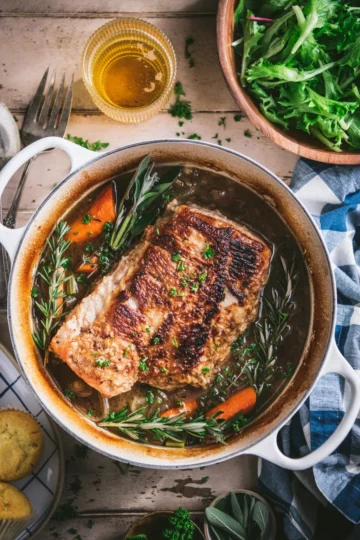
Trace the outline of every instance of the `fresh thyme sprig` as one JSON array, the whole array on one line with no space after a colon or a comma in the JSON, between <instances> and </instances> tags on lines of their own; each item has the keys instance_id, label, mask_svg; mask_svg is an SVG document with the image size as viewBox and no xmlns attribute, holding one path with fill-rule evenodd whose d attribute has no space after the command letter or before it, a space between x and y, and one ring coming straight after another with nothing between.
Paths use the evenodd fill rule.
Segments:
<instances>
[{"instance_id":1,"label":"fresh thyme sprig","mask_svg":"<svg viewBox=\"0 0 360 540\"><path fill-rule=\"evenodd\" d=\"M130 413L127 406L119 412L112 413L99 424L105 427L114 427L119 429L123 433L134 440L148 442L148 436L151 435L161 442L170 441L177 443L185 443L187 437L197 438L202 440L206 437L212 437L218 442L224 442L223 430L224 422L217 420L215 416L206 419L204 415L197 416L196 418L189 419L183 414L168 418L159 416L159 410L149 418L144 414L146 407Z\"/></svg>"},{"instance_id":2,"label":"fresh thyme sprig","mask_svg":"<svg viewBox=\"0 0 360 540\"><path fill-rule=\"evenodd\" d=\"M32 334L34 341L39 348L45 352L45 364L47 361L47 348L54 331L65 314L63 307L64 298L66 297L65 284L72 276L65 276L65 269L68 265L69 259L66 255L68 249L71 241L65 239L66 234L71 230L66 222L59 222L56 226L52 235L47 241L47 245L49 250L49 256L48 263L43 265L39 271L38 274L46 285L46 295L39 301L35 300L35 304L40 311L42 315L40 322L40 328Z\"/></svg>"},{"instance_id":3,"label":"fresh thyme sprig","mask_svg":"<svg viewBox=\"0 0 360 540\"><path fill-rule=\"evenodd\" d=\"M263 322L257 322L255 325L255 345L244 364L244 371L250 383L260 395L267 386L271 384L274 376L274 367L277 361L277 349L287 329L289 316L292 309L292 294L294 287L295 274L294 269L294 260L289 268L284 258L280 257L282 267L284 275L284 281L281 281L277 289L272 289L270 298L264 296L264 315Z\"/></svg>"},{"instance_id":4,"label":"fresh thyme sprig","mask_svg":"<svg viewBox=\"0 0 360 540\"><path fill-rule=\"evenodd\" d=\"M221 370L216 376L213 384L205 395L200 398L200 403L203 411L209 410L223 400L236 388L249 384L254 387L259 396L271 383L275 373L274 368L277 362L277 349L287 330L289 316L292 309L292 294L295 279L294 261L289 268L284 258L280 257L283 274L283 278L276 287L272 288L270 296L264 296L262 321L253 323L249 328L245 335L240 336L232 345L233 355L232 361Z\"/></svg>"}]
</instances>

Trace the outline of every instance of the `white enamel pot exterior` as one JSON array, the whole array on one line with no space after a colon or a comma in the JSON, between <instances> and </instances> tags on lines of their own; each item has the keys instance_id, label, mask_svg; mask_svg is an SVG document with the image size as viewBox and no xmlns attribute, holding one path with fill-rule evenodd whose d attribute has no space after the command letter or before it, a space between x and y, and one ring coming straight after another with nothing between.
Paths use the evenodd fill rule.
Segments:
<instances>
[{"instance_id":1,"label":"white enamel pot exterior","mask_svg":"<svg viewBox=\"0 0 360 540\"><path fill-rule=\"evenodd\" d=\"M9 180L19 167L33 156L49 148L63 149L71 158L71 172L50 194L37 210L25 228L10 230L0 224L0 241L6 249L12 261L8 303L8 317L12 341L17 359L24 376L47 412L66 430L86 445L112 458L144 467L161 468L192 468L216 463L241 454L254 454L288 469L299 470L311 467L333 452L344 439L354 423L360 409L360 379L337 349L334 339L336 296L333 276L327 252L316 225L293 193L272 173L250 159L231 150L202 142L185 140L168 140L140 143L98 155L61 138L46 138L34 143L23 150L5 166L0 175L0 197ZM34 273L46 238L51 232L57 220L80 198L115 175L134 168L142 157L150 153L157 162L172 163L183 163L216 171L249 186L276 208L295 236L307 260L312 298L312 322L307 341L299 366L288 384L267 408L239 435L232 438L227 445L214 444L201 447L182 449L147 447L118 437L99 428L76 411L64 398L43 367L32 338L31 291ZM277 445L277 436L280 429L299 408L308 396L319 377L331 371L344 377L350 387L351 395L347 409L338 428L322 446L305 457L294 459L284 456Z\"/></svg>"}]
</instances>

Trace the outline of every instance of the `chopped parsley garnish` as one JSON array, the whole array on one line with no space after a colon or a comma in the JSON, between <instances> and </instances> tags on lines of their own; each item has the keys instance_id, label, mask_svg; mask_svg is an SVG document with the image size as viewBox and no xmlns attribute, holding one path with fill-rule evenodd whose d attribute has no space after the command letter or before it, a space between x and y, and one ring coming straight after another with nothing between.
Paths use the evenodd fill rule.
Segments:
<instances>
[{"instance_id":1,"label":"chopped parsley garnish","mask_svg":"<svg viewBox=\"0 0 360 540\"><path fill-rule=\"evenodd\" d=\"M34 286L31 291L31 295L33 298L37 298L39 294L39 290L38 287Z\"/></svg>"},{"instance_id":2,"label":"chopped parsley garnish","mask_svg":"<svg viewBox=\"0 0 360 540\"><path fill-rule=\"evenodd\" d=\"M124 350L123 356L127 358L128 358L128 350L131 350L132 349L132 345L130 343L129 346L128 344Z\"/></svg>"},{"instance_id":3,"label":"chopped parsley garnish","mask_svg":"<svg viewBox=\"0 0 360 540\"><path fill-rule=\"evenodd\" d=\"M218 139L217 142L218 145L221 146L222 146L222 140Z\"/></svg>"},{"instance_id":4,"label":"chopped parsley garnish","mask_svg":"<svg viewBox=\"0 0 360 540\"><path fill-rule=\"evenodd\" d=\"M81 284L88 284L88 280L86 274L82 273L79 273L76 277L76 281Z\"/></svg>"},{"instance_id":5,"label":"chopped parsley garnish","mask_svg":"<svg viewBox=\"0 0 360 540\"><path fill-rule=\"evenodd\" d=\"M207 275L207 272L205 271L199 275L198 278L201 283L204 283L206 279Z\"/></svg>"},{"instance_id":6,"label":"chopped parsley garnish","mask_svg":"<svg viewBox=\"0 0 360 540\"><path fill-rule=\"evenodd\" d=\"M193 282L195 283L192 283L190 290L195 293L197 292L199 288L199 284L197 282Z\"/></svg>"},{"instance_id":7,"label":"chopped parsley garnish","mask_svg":"<svg viewBox=\"0 0 360 540\"><path fill-rule=\"evenodd\" d=\"M220 348L221 344L220 343L216 343L215 345L215 349L218 350Z\"/></svg>"},{"instance_id":8,"label":"chopped parsley garnish","mask_svg":"<svg viewBox=\"0 0 360 540\"><path fill-rule=\"evenodd\" d=\"M150 390L148 390L146 394L146 402L149 404L153 404L155 399L155 397L154 393Z\"/></svg>"},{"instance_id":9,"label":"chopped parsley garnish","mask_svg":"<svg viewBox=\"0 0 360 540\"><path fill-rule=\"evenodd\" d=\"M75 392L68 388L65 388L63 392L64 396L71 400L75 398L76 396Z\"/></svg>"},{"instance_id":10,"label":"chopped parsley garnish","mask_svg":"<svg viewBox=\"0 0 360 540\"><path fill-rule=\"evenodd\" d=\"M212 138L213 139L218 139L218 135L219 136L217 132Z\"/></svg>"},{"instance_id":11,"label":"chopped parsley garnish","mask_svg":"<svg viewBox=\"0 0 360 540\"><path fill-rule=\"evenodd\" d=\"M184 125L184 121L179 121L178 123L179 127L182 127Z\"/></svg>"},{"instance_id":12,"label":"chopped parsley garnish","mask_svg":"<svg viewBox=\"0 0 360 540\"><path fill-rule=\"evenodd\" d=\"M173 297L177 295L177 289L175 288L171 288L169 292L169 296Z\"/></svg>"},{"instance_id":13,"label":"chopped parsley garnish","mask_svg":"<svg viewBox=\"0 0 360 540\"><path fill-rule=\"evenodd\" d=\"M187 277L183 279L181 283L182 287L186 287L191 278Z\"/></svg>"},{"instance_id":14,"label":"chopped parsley garnish","mask_svg":"<svg viewBox=\"0 0 360 540\"><path fill-rule=\"evenodd\" d=\"M285 367L281 373L281 377L284 379L291 378L292 374L293 376L294 369L291 363L287 363L286 367Z\"/></svg>"},{"instance_id":15,"label":"chopped parsley garnish","mask_svg":"<svg viewBox=\"0 0 360 540\"><path fill-rule=\"evenodd\" d=\"M252 135L249 129L248 129L244 131L244 136L248 138L252 138Z\"/></svg>"},{"instance_id":16,"label":"chopped parsley garnish","mask_svg":"<svg viewBox=\"0 0 360 540\"><path fill-rule=\"evenodd\" d=\"M185 42L185 59L189 60L189 67L192 68L195 66L195 61L193 57L193 53L194 52L190 51L190 45L191 47L194 43L194 39L192 37L188 37Z\"/></svg>"},{"instance_id":17,"label":"chopped parsley garnish","mask_svg":"<svg viewBox=\"0 0 360 540\"><path fill-rule=\"evenodd\" d=\"M99 367L107 367L111 365L111 362L107 360L101 359L97 359L95 362L96 366Z\"/></svg>"},{"instance_id":18,"label":"chopped parsley garnish","mask_svg":"<svg viewBox=\"0 0 360 540\"><path fill-rule=\"evenodd\" d=\"M172 341L173 346L176 348L180 347L179 346L179 344L176 337L174 337Z\"/></svg>"},{"instance_id":19,"label":"chopped parsley garnish","mask_svg":"<svg viewBox=\"0 0 360 540\"><path fill-rule=\"evenodd\" d=\"M235 114L233 118L235 122L237 122L241 121L242 117L243 119L242 115L238 114L236 116Z\"/></svg>"},{"instance_id":20,"label":"chopped parsley garnish","mask_svg":"<svg viewBox=\"0 0 360 540\"><path fill-rule=\"evenodd\" d=\"M226 138L226 140L225 138L226 142L230 143L231 142L231 138Z\"/></svg>"},{"instance_id":21,"label":"chopped parsley garnish","mask_svg":"<svg viewBox=\"0 0 360 540\"><path fill-rule=\"evenodd\" d=\"M83 217L82 222L83 224L87 224L91 222L92 218L89 214L85 214Z\"/></svg>"},{"instance_id":22,"label":"chopped parsley garnish","mask_svg":"<svg viewBox=\"0 0 360 540\"><path fill-rule=\"evenodd\" d=\"M142 357L140 360L139 367L141 371L148 371L149 369L147 362L148 358L146 357Z\"/></svg>"},{"instance_id":23,"label":"chopped parsley garnish","mask_svg":"<svg viewBox=\"0 0 360 540\"><path fill-rule=\"evenodd\" d=\"M109 146L109 143L104 143L99 140L92 143L80 137L72 136L68 133L66 138L72 142L92 151L99 151Z\"/></svg>"},{"instance_id":24,"label":"chopped parsley garnish","mask_svg":"<svg viewBox=\"0 0 360 540\"><path fill-rule=\"evenodd\" d=\"M181 118L188 120L192 120L192 115L191 104L189 101L181 99L181 97L186 95L180 82L177 82L174 87L175 99L175 103L171 106L169 110L169 114L174 117Z\"/></svg>"},{"instance_id":25,"label":"chopped parsley garnish","mask_svg":"<svg viewBox=\"0 0 360 540\"><path fill-rule=\"evenodd\" d=\"M203 254L205 258L206 259L208 260L213 258L215 255L215 250L207 243L204 251Z\"/></svg>"},{"instance_id":26,"label":"chopped parsley garnish","mask_svg":"<svg viewBox=\"0 0 360 540\"><path fill-rule=\"evenodd\" d=\"M159 337L155 336L152 341L154 345L155 345L159 344L161 340L160 339Z\"/></svg>"},{"instance_id":27,"label":"chopped parsley garnish","mask_svg":"<svg viewBox=\"0 0 360 540\"><path fill-rule=\"evenodd\" d=\"M186 270L187 267L185 263L181 261L179 261L176 268L177 271L182 271Z\"/></svg>"},{"instance_id":28,"label":"chopped parsley garnish","mask_svg":"<svg viewBox=\"0 0 360 540\"><path fill-rule=\"evenodd\" d=\"M95 411L94 409L90 409L87 413L87 417L88 416L90 417L94 415Z\"/></svg>"},{"instance_id":29,"label":"chopped parsley garnish","mask_svg":"<svg viewBox=\"0 0 360 540\"><path fill-rule=\"evenodd\" d=\"M148 334L149 333L151 332L151 329L148 327L146 327L145 330Z\"/></svg>"},{"instance_id":30,"label":"chopped parsley garnish","mask_svg":"<svg viewBox=\"0 0 360 540\"><path fill-rule=\"evenodd\" d=\"M166 373L169 371L165 368L162 368L161 371L161 373Z\"/></svg>"},{"instance_id":31,"label":"chopped parsley garnish","mask_svg":"<svg viewBox=\"0 0 360 540\"><path fill-rule=\"evenodd\" d=\"M199 135L195 133L193 134L188 137L186 137L190 140L201 140L201 136L199 136Z\"/></svg>"},{"instance_id":32,"label":"chopped parsley garnish","mask_svg":"<svg viewBox=\"0 0 360 540\"><path fill-rule=\"evenodd\" d=\"M225 130L226 126L226 117L221 117L218 122L218 126L222 126Z\"/></svg>"},{"instance_id":33,"label":"chopped parsley garnish","mask_svg":"<svg viewBox=\"0 0 360 540\"><path fill-rule=\"evenodd\" d=\"M210 368L206 367L205 366L202 370L203 375L204 374L206 374L210 373Z\"/></svg>"},{"instance_id":34,"label":"chopped parsley garnish","mask_svg":"<svg viewBox=\"0 0 360 540\"><path fill-rule=\"evenodd\" d=\"M171 258L173 262L177 262L181 260L181 256L179 252L174 252L171 257Z\"/></svg>"}]
</instances>

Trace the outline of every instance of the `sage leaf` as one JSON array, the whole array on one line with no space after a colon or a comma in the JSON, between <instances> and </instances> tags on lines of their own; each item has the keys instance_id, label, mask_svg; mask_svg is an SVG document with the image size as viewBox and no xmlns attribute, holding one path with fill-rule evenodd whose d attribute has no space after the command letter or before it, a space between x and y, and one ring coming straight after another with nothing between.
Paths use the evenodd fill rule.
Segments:
<instances>
[{"instance_id":1,"label":"sage leaf","mask_svg":"<svg viewBox=\"0 0 360 540\"><path fill-rule=\"evenodd\" d=\"M246 532L248 530L249 514L248 496L246 493L244 496L243 515L243 526Z\"/></svg>"},{"instance_id":2,"label":"sage leaf","mask_svg":"<svg viewBox=\"0 0 360 540\"><path fill-rule=\"evenodd\" d=\"M212 525L210 525L211 539L212 540L227 540L227 539L224 532L220 530L218 530Z\"/></svg>"},{"instance_id":3,"label":"sage leaf","mask_svg":"<svg viewBox=\"0 0 360 540\"><path fill-rule=\"evenodd\" d=\"M244 526L244 515L238 500L237 495L233 492L231 492L231 505L233 517L241 524Z\"/></svg>"},{"instance_id":4,"label":"sage leaf","mask_svg":"<svg viewBox=\"0 0 360 540\"><path fill-rule=\"evenodd\" d=\"M206 516L209 522L213 525L225 531L231 535L235 538L239 540L246 540L245 532L242 525L233 518L225 513L221 511L216 508L211 507L206 509Z\"/></svg>"},{"instance_id":5,"label":"sage leaf","mask_svg":"<svg viewBox=\"0 0 360 540\"><path fill-rule=\"evenodd\" d=\"M267 526L269 519L269 513L268 509L263 502L259 501L258 500L255 504L253 514L253 518L259 527L261 531L261 534L263 534Z\"/></svg>"}]
</instances>

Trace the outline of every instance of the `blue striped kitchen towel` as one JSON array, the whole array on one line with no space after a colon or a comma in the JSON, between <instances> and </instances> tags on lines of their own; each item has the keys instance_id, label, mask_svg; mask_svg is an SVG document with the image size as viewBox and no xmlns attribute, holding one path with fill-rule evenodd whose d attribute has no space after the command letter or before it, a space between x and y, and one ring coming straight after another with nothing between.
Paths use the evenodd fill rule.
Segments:
<instances>
[{"instance_id":1,"label":"blue striped kitchen towel","mask_svg":"<svg viewBox=\"0 0 360 540\"><path fill-rule=\"evenodd\" d=\"M296 166L291 185L295 193L312 215L321 230L329 251L336 278L338 301L336 340L340 350L352 367L360 373L360 167L340 167L301 159ZM292 473L263 460L259 467L259 480L262 491L273 504L281 519L281 537L291 540L345 540L354 525L360 523L360 418L345 440L332 455L305 473ZM336 428L342 419L347 392L342 378L334 374L329 374L321 378L307 401L290 422L281 430L280 441L284 453L292 457L299 457L320 446ZM356 527L357 535L353 537L360 539L360 531Z\"/></svg>"}]
</instances>

